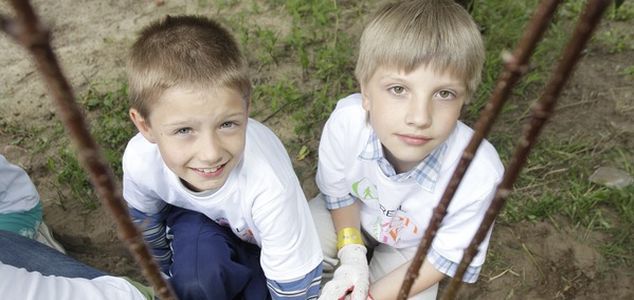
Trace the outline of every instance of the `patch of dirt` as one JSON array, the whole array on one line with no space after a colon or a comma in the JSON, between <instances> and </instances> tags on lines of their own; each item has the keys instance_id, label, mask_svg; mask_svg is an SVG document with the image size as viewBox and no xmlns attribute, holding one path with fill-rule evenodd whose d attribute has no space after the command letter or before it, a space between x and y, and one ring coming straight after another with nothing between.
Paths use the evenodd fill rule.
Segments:
<instances>
[{"instance_id":1,"label":"patch of dirt","mask_svg":"<svg viewBox=\"0 0 634 300\"><path fill-rule=\"evenodd\" d=\"M460 298L468 299L633 299L634 295L631 284L634 278L631 266L610 266L597 250L608 238L595 233L590 234L562 219L549 222L526 222L496 225L487 262L478 283L463 287ZM114 88L123 77L126 51L138 30L149 22L167 14L200 13L218 17L218 8L200 4L207 1L188 1L186 5L176 1L167 1L159 7L151 0L93 1L61 0L57 1L37 0L33 4L53 28L54 46L66 74L79 96L94 82L106 91L110 82ZM630 47L619 53L609 53L600 45L593 43L562 96L553 120L546 128L544 135L557 137L584 136L600 143L617 143L634 149L634 110L632 76L622 74L626 67L631 67L634 50ZM38 142L35 136L24 135L26 147L14 146L16 137L8 128L0 127L0 149L8 159L21 165L30 173L37 186L44 204L45 220L72 256L103 270L140 279L140 272L125 248L117 239L112 220L104 209L87 210L79 201L62 202L57 185L53 183L47 167L46 152L34 158L28 150ZM47 128L53 121L54 113L39 77L25 52L2 34L0 41L0 62L4 70L0 74L0 125L23 124L24 128ZM309 199L317 192L312 177L315 170L314 159L294 162ZM288 28L272 8L264 7L259 22L282 32ZM268 124L285 140L291 133L283 121L275 120ZM269 75L257 75L255 79L274 78L297 72L293 67L281 65L277 73ZM0 3L0 13L10 12L5 1ZM630 42L634 25L628 23ZM359 26L351 26L351 31L359 31Z\"/></svg>"},{"instance_id":2,"label":"patch of dirt","mask_svg":"<svg viewBox=\"0 0 634 300\"><path fill-rule=\"evenodd\" d=\"M521 222L513 225L499 224L494 228L490 252L478 283L474 286L468 286L461 290L461 298L468 299L595 299L599 298L612 299L627 299L634 295L630 282L634 279L631 271L617 268L606 270L606 263L595 247L605 242L605 237L593 235L586 236L577 228L569 227L566 221L557 220L555 224L548 222Z\"/></svg>"},{"instance_id":3,"label":"patch of dirt","mask_svg":"<svg viewBox=\"0 0 634 300\"><path fill-rule=\"evenodd\" d=\"M632 51L626 51L619 53L609 53L602 47L598 45L592 45L578 66L573 77L563 93L552 120L544 134L560 137L573 135L604 143L608 142L625 144L631 149L634 145L634 87L633 83L634 75L624 76L625 69L632 64L631 59ZM634 39L634 33L629 35Z\"/></svg>"}]
</instances>

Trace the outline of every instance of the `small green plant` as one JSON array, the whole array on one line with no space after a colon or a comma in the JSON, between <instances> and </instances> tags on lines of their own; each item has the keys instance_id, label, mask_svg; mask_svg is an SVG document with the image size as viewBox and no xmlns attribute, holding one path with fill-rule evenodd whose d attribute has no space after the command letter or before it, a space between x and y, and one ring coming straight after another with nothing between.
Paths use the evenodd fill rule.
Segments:
<instances>
[{"instance_id":1,"label":"small green plant","mask_svg":"<svg viewBox=\"0 0 634 300\"><path fill-rule=\"evenodd\" d=\"M98 92L96 88L92 87L82 96L79 102L86 110L92 136L101 147L103 154L116 175L120 178L122 173L121 164L121 159L126 143L132 136L134 132L134 127L127 117L128 106L127 99L127 86L122 84L120 88L112 92ZM77 160L74 147L67 142L61 147L56 157L49 158L47 165L50 172L56 176L56 181L60 186L67 187L70 192L67 196L82 202L87 209L93 209L97 207L95 194L87 176ZM68 139L61 130L55 132L56 137L67 141Z\"/></svg>"},{"instance_id":2,"label":"small green plant","mask_svg":"<svg viewBox=\"0 0 634 300\"><path fill-rule=\"evenodd\" d=\"M604 45L604 49L606 49L608 53L620 53L625 51L634 50L634 42L632 42L632 35L622 30L611 28L597 34L595 38L600 44Z\"/></svg>"},{"instance_id":3,"label":"small green plant","mask_svg":"<svg viewBox=\"0 0 634 300\"><path fill-rule=\"evenodd\" d=\"M634 76L634 65L626 67L623 71L622 74L628 76Z\"/></svg>"}]
</instances>

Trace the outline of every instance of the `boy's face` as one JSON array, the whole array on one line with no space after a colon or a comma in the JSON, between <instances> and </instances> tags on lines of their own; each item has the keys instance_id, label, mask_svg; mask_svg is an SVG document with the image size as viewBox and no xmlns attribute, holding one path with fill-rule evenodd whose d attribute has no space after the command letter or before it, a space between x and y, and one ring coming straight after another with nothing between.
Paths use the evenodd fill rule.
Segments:
<instances>
[{"instance_id":1,"label":"boy's face","mask_svg":"<svg viewBox=\"0 0 634 300\"><path fill-rule=\"evenodd\" d=\"M134 109L130 109L130 116L135 125L148 141L157 144L161 155L165 163L183 182L187 187L194 191L201 191L219 188L224 184L229 174L240 161L245 147L245 138L248 115L246 105L240 93L233 89L221 87L197 90L174 87L166 90L158 100L152 106L149 118L145 119Z\"/></svg>"},{"instance_id":2,"label":"boy's face","mask_svg":"<svg viewBox=\"0 0 634 300\"><path fill-rule=\"evenodd\" d=\"M425 65L421 65L409 74L397 69L379 68L367 82L361 85L364 109L369 112L369 121L382 144L386 158L395 168L398 173L409 171L419 163L438 146L443 143L454 129L466 98L466 86L465 81L452 75L448 72L440 73Z\"/></svg>"}]
</instances>

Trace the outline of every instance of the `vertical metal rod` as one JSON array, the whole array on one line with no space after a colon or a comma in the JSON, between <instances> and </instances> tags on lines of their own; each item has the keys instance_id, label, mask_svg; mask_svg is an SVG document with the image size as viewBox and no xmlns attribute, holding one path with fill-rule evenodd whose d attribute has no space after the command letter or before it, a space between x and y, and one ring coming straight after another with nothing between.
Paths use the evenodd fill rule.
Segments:
<instances>
[{"instance_id":1,"label":"vertical metal rod","mask_svg":"<svg viewBox=\"0 0 634 300\"><path fill-rule=\"evenodd\" d=\"M504 69L498 80L489 102L485 107L474 127L475 131L469 143L464 151L456 169L453 174L439 203L434 210L433 215L419 245L418 249L406 274L397 299L407 299L411 287L418 276L420 268L443 218L446 214L448 206L456 191L481 142L491 129L493 123L510 94L511 89L528 69L528 61L538 42L547 28L561 0L542 0L537 7L514 52L511 56L505 59Z\"/></svg>"},{"instance_id":2,"label":"vertical metal rod","mask_svg":"<svg viewBox=\"0 0 634 300\"><path fill-rule=\"evenodd\" d=\"M518 177L527 159L532 147L536 142L541 130L552 114L554 107L561 92L572 73L581 56L581 53L590 39L604 12L610 4L611 0L589 0L577 24L573 34L563 53L561 60L552 74L539 100L533 105L530 122L525 125L523 132L502 180L479 228L469 246L465 251L462 259L454 277L448 287L443 299L455 299L462 282L462 277L471 261L477 253L477 248L485 237L495 219L504 205L508 196L511 192L513 184Z\"/></svg>"},{"instance_id":3,"label":"vertical metal rod","mask_svg":"<svg viewBox=\"0 0 634 300\"><path fill-rule=\"evenodd\" d=\"M63 74L55 54L50 46L50 31L41 24L28 0L9 0L15 11L15 17L11 19L0 15L0 28L30 52L39 71L49 90L57 109L57 114L66 128L77 151L78 160L87 172L102 202L108 209L116 222L119 237L126 245L142 269L144 275L154 288L160 299L177 299L166 281L161 275L158 266L154 261L140 233L136 228L130 218L119 187L111 169L106 162L99 147L90 134L80 108L76 102L72 89Z\"/></svg>"}]
</instances>

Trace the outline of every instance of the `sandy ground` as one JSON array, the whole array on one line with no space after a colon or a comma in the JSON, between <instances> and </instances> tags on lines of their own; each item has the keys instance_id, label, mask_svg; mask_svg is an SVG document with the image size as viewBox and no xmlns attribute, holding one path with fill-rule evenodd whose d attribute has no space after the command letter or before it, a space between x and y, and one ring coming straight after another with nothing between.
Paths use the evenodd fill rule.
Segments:
<instances>
[{"instance_id":1,"label":"sandy ground","mask_svg":"<svg viewBox=\"0 0 634 300\"><path fill-rule=\"evenodd\" d=\"M631 285L634 281L631 266L610 266L595 248L607 239L599 234L585 235L564 220L554 220L550 222L524 222L517 224L498 224L494 230L489 260L478 283L464 288L461 297L467 299L631 299L634 295ZM211 6L201 8L194 0L182 5L179 1L169 1L158 7L154 1L111 1L69 0L50 1L38 0L33 3L53 29L55 49L67 76L79 95L94 83L100 83L101 88L107 89L109 83L116 87L123 76L125 52L138 29L152 20L167 14L196 13L216 14L217 10ZM634 112L632 101L633 86L630 78L621 75L624 68L631 65L632 50L616 54L607 53L596 47L591 49L564 95L557 118L553 123L559 130L547 130L546 134L558 135L583 134L597 134L597 141L626 144L631 149L634 145ZM140 278L139 271L123 246L118 242L112 221L102 209L87 211L78 201L62 204L55 200L58 196L48 177L45 158L31 156L27 148L10 145L13 137L3 133L0 127L0 151L11 160L20 164L32 174L44 201L46 222L52 227L59 239L74 257L110 272ZM25 128L40 127L49 123L54 116L54 111L31 61L22 50L3 35L0 42L0 124L24 124ZM306 192L309 197L315 193L314 186L307 185ZM0 12L5 13L9 11L5 2L0 2Z\"/></svg>"}]
</instances>

